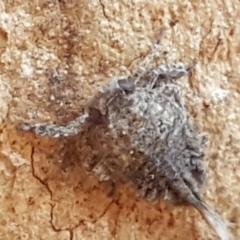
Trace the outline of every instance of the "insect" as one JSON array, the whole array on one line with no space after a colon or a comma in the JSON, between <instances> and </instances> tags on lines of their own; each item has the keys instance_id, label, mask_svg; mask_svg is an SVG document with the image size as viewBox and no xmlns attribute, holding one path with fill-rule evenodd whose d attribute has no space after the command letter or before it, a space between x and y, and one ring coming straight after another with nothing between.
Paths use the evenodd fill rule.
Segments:
<instances>
[{"instance_id":1,"label":"insect","mask_svg":"<svg viewBox=\"0 0 240 240\"><path fill-rule=\"evenodd\" d=\"M48 124L40 123L19 125L17 129L25 131L31 130L42 136L48 136L56 138L79 134L80 139L82 129L88 129L87 143L93 148L93 156L86 161L85 165L99 176L102 181L106 181L110 179L114 181L127 181L131 183L137 194L151 202L164 198L176 204L185 204L194 206L213 228L222 240L230 240L231 236L228 229L228 223L221 219L221 217L206 204L202 197L202 193L206 183L207 171L204 165L205 151L208 140L207 135L199 132L192 122L181 97L181 90L175 81L186 75L195 68L196 63L186 67L183 63L163 65L148 69L146 68L159 48L163 32L161 32L160 39L156 44L151 54L148 55L142 65L142 70L129 77L114 77L104 84L88 103L83 114L65 126L60 126L56 124Z\"/></svg>"}]
</instances>

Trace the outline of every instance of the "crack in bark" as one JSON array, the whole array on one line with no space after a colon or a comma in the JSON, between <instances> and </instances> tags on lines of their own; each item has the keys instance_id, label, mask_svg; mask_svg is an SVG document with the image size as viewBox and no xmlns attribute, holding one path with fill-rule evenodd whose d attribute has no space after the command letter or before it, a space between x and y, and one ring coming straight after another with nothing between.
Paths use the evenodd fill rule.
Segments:
<instances>
[{"instance_id":1,"label":"crack in bark","mask_svg":"<svg viewBox=\"0 0 240 240\"><path fill-rule=\"evenodd\" d=\"M100 5L102 9L103 16L110 22L110 20L106 13L106 9L104 4L103 4L102 0L99 0Z\"/></svg>"},{"instance_id":2,"label":"crack in bark","mask_svg":"<svg viewBox=\"0 0 240 240\"><path fill-rule=\"evenodd\" d=\"M50 203L50 219L49 221L53 231L55 232L68 231L69 233L69 240L73 240L74 236L73 231L85 222L81 220L75 225L73 227L59 228L55 225L53 220L54 216L54 210L55 204L51 202ZM53 193L48 184L36 174L34 163L34 159L35 147L32 147L31 156L30 154L31 160L31 166L32 176L43 185L45 186L50 195L50 199L52 202L53 197ZM112 200L106 207L102 213L96 219L92 221L85 221L87 222L95 224L98 221L104 217L108 210L114 202L114 200Z\"/></svg>"},{"instance_id":3,"label":"crack in bark","mask_svg":"<svg viewBox=\"0 0 240 240\"><path fill-rule=\"evenodd\" d=\"M31 168L33 177L38 180L41 184L45 186L50 195L50 199L52 202L52 197L53 195L52 191L47 183L39 177L36 173L34 165L34 157L35 147L33 147L31 153ZM54 204L50 203L51 210L50 211L50 223L53 231L58 232L64 231L68 231L69 233L69 240L73 240L73 229L76 227L72 228L68 228L64 229L65 228L60 228L58 229L54 224L52 220L53 218L53 214Z\"/></svg>"},{"instance_id":4,"label":"crack in bark","mask_svg":"<svg viewBox=\"0 0 240 240\"><path fill-rule=\"evenodd\" d=\"M202 54L203 50L202 48L205 41L207 37L212 31L212 29L208 29L210 30L203 36L201 41L199 45L200 45L199 48L199 56L200 56L204 55ZM213 24L213 20L212 22L211 26Z\"/></svg>"},{"instance_id":5,"label":"crack in bark","mask_svg":"<svg viewBox=\"0 0 240 240\"><path fill-rule=\"evenodd\" d=\"M75 226L74 224L74 227L59 228L55 226L55 224L53 222L54 215L53 212L55 206L54 204L50 204L51 208L50 217L50 223L52 228L55 232L68 231L70 234L70 240L73 239L73 230L80 226L83 221L79 221Z\"/></svg>"},{"instance_id":6,"label":"crack in bark","mask_svg":"<svg viewBox=\"0 0 240 240\"><path fill-rule=\"evenodd\" d=\"M223 40L220 36L220 32L218 35L217 42L212 53L211 61L213 61L215 57L220 46L221 45L223 44Z\"/></svg>"},{"instance_id":7,"label":"crack in bark","mask_svg":"<svg viewBox=\"0 0 240 240\"><path fill-rule=\"evenodd\" d=\"M138 56L129 61L130 62L126 65L129 69L130 67L134 61L135 61L145 56L142 55L142 54Z\"/></svg>"},{"instance_id":8,"label":"crack in bark","mask_svg":"<svg viewBox=\"0 0 240 240\"><path fill-rule=\"evenodd\" d=\"M45 186L50 195L50 199L52 200L52 192L50 188L47 183L38 176L37 176L34 165L34 159L35 147L32 147L31 156L30 154L31 160L31 168L33 177L38 180L41 184Z\"/></svg>"}]
</instances>

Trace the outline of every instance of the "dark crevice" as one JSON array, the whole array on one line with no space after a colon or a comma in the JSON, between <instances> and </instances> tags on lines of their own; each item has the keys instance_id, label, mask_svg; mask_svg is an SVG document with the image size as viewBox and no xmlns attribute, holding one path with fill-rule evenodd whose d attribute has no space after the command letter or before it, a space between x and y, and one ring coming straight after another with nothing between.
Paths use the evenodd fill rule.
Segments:
<instances>
[{"instance_id":1,"label":"dark crevice","mask_svg":"<svg viewBox=\"0 0 240 240\"><path fill-rule=\"evenodd\" d=\"M53 231L55 232L68 231L69 233L69 240L73 240L74 234L73 235L73 230L77 228L85 222L81 220L73 227L69 228L59 228L55 225L53 221L54 215L54 210L55 204L51 203L50 204L51 209L50 212L50 219L49 221L51 225ZM35 170L34 161L34 155L35 149L33 146L31 154L31 168L33 177L38 180L41 184L45 186L50 195L50 199L52 202L53 197L53 193L48 184L37 175ZM95 223L103 217L114 202L114 200L108 204L102 213L97 219L92 221L88 221L88 222Z\"/></svg>"},{"instance_id":2,"label":"dark crevice","mask_svg":"<svg viewBox=\"0 0 240 240\"><path fill-rule=\"evenodd\" d=\"M109 18L106 13L105 6L102 2L102 0L99 0L100 5L101 5L103 16L110 22Z\"/></svg>"},{"instance_id":3,"label":"dark crevice","mask_svg":"<svg viewBox=\"0 0 240 240\"><path fill-rule=\"evenodd\" d=\"M31 154L31 164L32 174L34 178L38 180L41 184L45 186L50 195L50 199L52 202L52 198L53 194L52 191L46 182L43 180L38 176L37 176L34 165L34 155L35 149L33 146ZM69 231L70 237L70 238L68 239L73 240L73 229L79 226L81 223L72 228L58 228L54 225L53 220L53 216L54 204L50 203L51 208L50 213L50 223L53 231L57 232L64 231Z\"/></svg>"}]
</instances>

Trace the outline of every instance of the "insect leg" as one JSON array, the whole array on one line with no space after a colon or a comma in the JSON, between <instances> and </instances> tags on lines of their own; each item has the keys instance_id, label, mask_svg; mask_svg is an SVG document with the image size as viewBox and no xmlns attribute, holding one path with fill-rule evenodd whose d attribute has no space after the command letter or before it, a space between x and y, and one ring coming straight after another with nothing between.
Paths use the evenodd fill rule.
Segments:
<instances>
[{"instance_id":1,"label":"insect leg","mask_svg":"<svg viewBox=\"0 0 240 240\"><path fill-rule=\"evenodd\" d=\"M27 131L33 131L38 135L45 136L49 136L55 138L66 136L64 137L78 134L81 130L81 128L85 121L88 116L88 114L84 114L72 121L68 124L65 126L63 126L55 124L35 123L36 124L24 124L17 126L18 130Z\"/></svg>"}]
</instances>

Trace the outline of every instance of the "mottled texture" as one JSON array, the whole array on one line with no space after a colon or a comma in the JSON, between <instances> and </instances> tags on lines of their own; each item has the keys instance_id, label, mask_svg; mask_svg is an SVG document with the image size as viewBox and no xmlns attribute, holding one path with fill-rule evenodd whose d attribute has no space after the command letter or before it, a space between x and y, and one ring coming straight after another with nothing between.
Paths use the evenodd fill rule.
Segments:
<instances>
[{"instance_id":1,"label":"mottled texture","mask_svg":"<svg viewBox=\"0 0 240 240\"><path fill-rule=\"evenodd\" d=\"M128 76L134 73L142 60L151 50L162 27L166 29L159 53L153 60L153 67L162 64L177 62L192 63L193 59L197 59L196 71L177 82L182 88L182 96L192 120L197 126L200 132L207 132L209 136L209 144L206 150L206 166L208 170L207 187L202 198L224 218L236 224L231 228L235 239L240 239L240 193L239 189L240 173L239 167L240 151L240 109L239 78L240 52L239 37L240 33L239 2L235 0L198 1L154 0L149 1L135 0L121 0L117 1L101 0L60 0L24 1L16 0L6 1L0 0L0 98L1 102L0 151L0 197L1 201L0 216L0 239L41 239L62 240L77 239L98 240L102 239L111 240L139 239L144 240L175 240L187 239L194 240L214 240L219 239L194 208L182 206L174 207L166 201L160 201L156 205L135 196L134 191L126 185L118 186L115 198L108 196L109 188L108 184L98 182L98 178L92 175L87 175L82 163L92 156L92 148L84 141L90 133L82 132L82 138L74 137L53 139L48 137L40 137L33 133L21 132L16 129L17 125L26 122L33 124L39 122L65 125L78 117L87 103L98 91L99 87L114 76Z\"/></svg>"},{"instance_id":2,"label":"mottled texture","mask_svg":"<svg viewBox=\"0 0 240 240\"><path fill-rule=\"evenodd\" d=\"M97 173L100 181L110 180L115 183L126 181L132 183L138 195L152 202L162 198L169 199L173 203L184 203L195 207L216 231L221 240L230 240L231 236L227 229L227 225L220 216L208 207L201 196L202 191L206 181L206 170L203 162L207 139L206 134L199 134L189 119L189 115L183 104L179 86L173 81L187 74L192 68L186 67L182 64L161 66L134 74L134 77L121 78L116 76L100 89L87 105L85 113L65 126L41 123L31 124L23 124L18 126L18 130L33 130L39 135L44 136L57 137L77 135L82 139L82 131L87 132L86 144L91 147L93 153L84 163L87 169ZM146 57L147 61L153 54Z\"/></svg>"}]
</instances>

